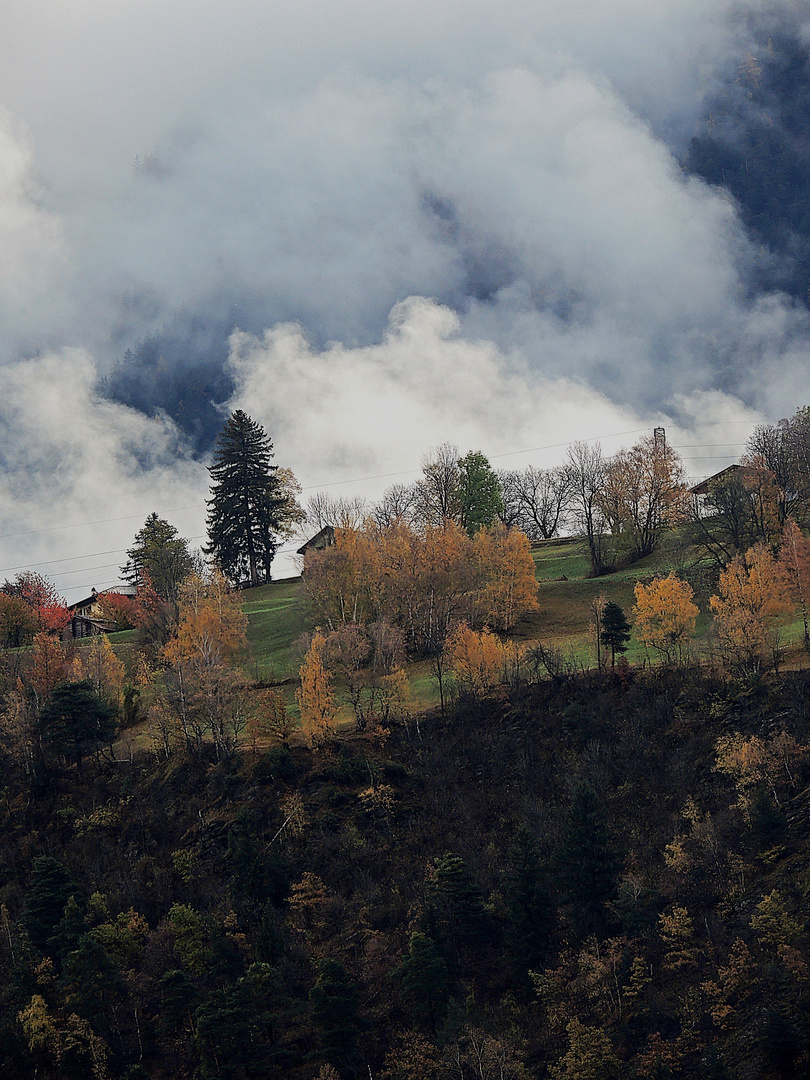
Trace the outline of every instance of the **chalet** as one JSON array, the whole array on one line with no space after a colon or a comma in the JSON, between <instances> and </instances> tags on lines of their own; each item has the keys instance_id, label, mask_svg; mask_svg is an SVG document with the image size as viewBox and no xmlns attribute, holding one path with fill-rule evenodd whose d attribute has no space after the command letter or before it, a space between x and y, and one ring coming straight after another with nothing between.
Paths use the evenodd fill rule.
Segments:
<instances>
[{"instance_id":1,"label":"chalet","mask_svg":"<svg viewBox=\"0 0 810 1080\"><path fill-rule=\"evenodd\" d=\"M745 467L737 464L731 464L720 471L708 477L688 490L690 494L698 496L705 496L715 484L720 483L732 478L736 474L740 474L740 478L743 479L747 471Z\"/></svg>"},{"instance_id":2,"label":"chalet","mask_svg":"<svg viewBox=\"0 0 810 1080\"><path fill-rule=\"evenodd\" d=\"M298 549L297 554L303 556L312 551L320 551L335 545L335 530L333 526L329 525L325 525L322 529L306 542L302 547Z\"/></svg>"},{"instance_id":3,"label":"chalet","mask_svg":"<svg viewBox=\"0 0 810 1080\"><path fill-rule=\"evenodd\" d=\"M63 636L67 638L81 638L113 632L116 628L115 623L102 617L102 601L105 594L114 593L132 597L136 595L135 586L123 585L99 592L93 587L89 596L82 600L76 602L67 608L72 616Z\"/></svg>"}]
</instances>

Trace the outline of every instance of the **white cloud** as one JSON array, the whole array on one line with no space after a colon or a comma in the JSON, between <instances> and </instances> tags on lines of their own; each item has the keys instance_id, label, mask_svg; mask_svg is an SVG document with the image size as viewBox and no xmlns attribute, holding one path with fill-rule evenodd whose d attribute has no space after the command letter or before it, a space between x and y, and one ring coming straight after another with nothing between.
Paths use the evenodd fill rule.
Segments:
<instances>
[{"instance_id":1,"label":"white cloud","mask_svg":"<svg viewBox=\"0 0 810 1080\"><path fill-rule=\"evenodd\" d=\"M365 475L379 479L352 487L377 497L395 478L407 482L418 474L422 454L442 441L486 452L497 467L520 467L528 463L552 465L564 458L566 444L578 439L601 439L607 454L629 444L656 425L666 425L670 440L684 448L705 442L722 443L730 459L740 452L752 426L763 418L734 398L717 391L678 396L676 419L659 410L643 413L615 403L580 381L562 376L548 377L528 367L518 356L503 354L491 341L466 339L459 334L460 322L452 311L424 298L413 297L395 307L382 343L353 349L337 343L320 350L312 347L298 325L279 325L260 338L240 332L232 335L230 365L238 389L229 406L246 411L273 435L278 462L292 466L305 485L315 487Z\"/></svg>"},{"instance_id":2,"label":"white cloud","mask_svg":"<svg viewBox=\"0 0 810 1080\"><path fill-rule=\"evenodd\" d=\"M14 576L13 567L43 562L42 571L52 574L58 587L70 595L115 582L125 549L149 513L155 510L172 521L188 536L202 533L208 477L204 467L190 458L173 424L165 418L150 419L133 410L100 398L96 390L98 373L91 357L81 350L64 350L0 369L0 508L2 556L0 578ZM100 552L99 557L68 562L64 560Z\"/></svg>"},{"instance_id":3,"label":"white cloud","mask_svg":"<svg viewBox=\"0 0 810 1080\"><path fill-rule=\"evenodd\" d=\"M744 21L731 16L760 6L726 0L504 0L314 3L198 0L8 1L0 14L0 98L13 113L0 112L0 363L0 463L0 502L7 534L129 514L139 516L122 524L3 540L4 564L125 546L148 512L201 502L208 479L165 418L153 420L105 400L96 387L127 348L169 329L211 320L231 342L234 401L267 426L280 456L308 485L417 468L422 452L446 439L484 450L503 466L558 460L562 450L498 459L499 454L664 424L682 446L722 442L732 458L753 421L789 414L810 396L808 316L780 296L751 295L749 268L758 259L728 199L683 175L675 158L704 98L745 38ZM202 510L176 524L188 535L202 531ZM189 330L188 365L202 353Z\"/></svg>"}]
</instances>

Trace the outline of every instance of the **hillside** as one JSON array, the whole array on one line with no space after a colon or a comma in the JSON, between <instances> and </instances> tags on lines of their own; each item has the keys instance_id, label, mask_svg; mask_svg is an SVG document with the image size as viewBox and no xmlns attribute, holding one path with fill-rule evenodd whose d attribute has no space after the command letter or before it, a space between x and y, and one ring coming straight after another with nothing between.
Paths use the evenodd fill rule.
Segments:
<instances>
[{"instance_id":1,"label":"hillside","mask_svg":"<svg viewBox=\"0 0 810 1080\"><path fill-rule=\"evenodd\" d=\"M587 668L597 664L592 603L598 596L620 605L632 623L635 584L673 573L692 583L700 610L695 641L696 655L707 655L711 647L711 621L708 608L710 572L682 532L676 530L667 536L658 551L627 568L598 578L590 577L586 545L582 539L566 538L534 544L532 551L538 587L539 613L524 617L508 636L530 647L534 643L555 646ZM248 634L249 656L244 668L250 677L266 682L287 683L285 694L292 716L298 713L292 685L302 658L293 646L316 620L301 579L291 579L244 591L244 609L249 619ZM424 660L408 666L414 702L424 709L438 707L438 690ZM796 617L786 622L781 637L784 665L803 667L802 626ZM636 637L632 635L626 656L632 665L642 665L650 659ZM348 710L343 719L350 721Z\"/></svg>"},{"instance_id":2,"label":"hillside","mask_svg":"<svg viewBox=\"0 0 810 1080\"><path fill-rule=\"evenodd\" d=\"M780 1077L806 1074L808 884L804 854L808 840L808 678L801 673L743 695L694 671L621 683L582 676L557 687L548 683L459 706L451 717L401 725L384 740L351 739L316 752L283 745L216 765L206 756L158 762L150 755L50 775L47 786L27 793L23 774L6 773L2 812L0 1055L4 1077L22 1077L364 1077L415 1080L485 1077ZM715 768L717 739L733 733L794 746L788 768L744 788Z\"/></svg>"}]
</instances>

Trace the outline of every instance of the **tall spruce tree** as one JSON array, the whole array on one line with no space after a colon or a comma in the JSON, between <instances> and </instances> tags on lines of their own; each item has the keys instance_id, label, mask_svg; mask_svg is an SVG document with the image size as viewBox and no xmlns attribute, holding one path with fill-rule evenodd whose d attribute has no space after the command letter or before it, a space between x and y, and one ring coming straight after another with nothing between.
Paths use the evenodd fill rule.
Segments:
<instances>
[{"instance_id":1,"label":"tall spruce tree","mask_svg":"<svg viewBox=\"0 0 810 1080\"><path fill-rule=\"evenodd\" d=\"M262 427L240 409L230 416L218 438L213 463L208 469L213 481L207 521L209 548L226 577L235 582L247 579L252 586L271 581L271 565L277 546L276 534L283 528L284 511L288 501L276 476L277 466L271 464L273 443Z\"/></svg>"},{"instance_id":2,"label":"tall spruce tree","mask_svg":"<svg viewBox=\"0 0 810 1080\"><path fill-rule=\"evenodd\" d=\"M506 895L509 918L508 940L516 968L524 982L528 971L541 970L548 958L551 946L554 913L549 895L544 882L537 845L528 828L521 824L515 835L509 851L509 866L506 887Z\"/></svg>"},{"instance_id":3,"label":"tall spruce tree","mask_svg":"<svg viewBox=\"0 0 810 1080\"><path fill-rule=\"evenodd\" d=\"M615 895L618 859L609 835L605 813L595 792L587 781L582 781L573 791L566 830L556 854L557 869L565 905L573 926L581 938L593 933L599 936L604 935L608 922L607 904Z\"/></svg>"}]
</instances>

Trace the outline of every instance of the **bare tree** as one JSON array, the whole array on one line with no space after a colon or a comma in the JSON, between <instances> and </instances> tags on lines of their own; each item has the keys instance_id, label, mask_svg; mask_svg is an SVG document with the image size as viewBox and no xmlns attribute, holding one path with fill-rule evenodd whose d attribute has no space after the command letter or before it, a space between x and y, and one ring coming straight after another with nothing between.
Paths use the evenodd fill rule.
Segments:
<instances>
[{"instance_id":1,"label":"bare tree","mask_svg":"<svg viewBox=\"0 0 810 1080\"><path fill-rule=\"evenodd\" d=\"M306 520L309 529L319 530L327 526L346 528L359 528L367 515L367 502L362 496L337 496L321 491L309 498L306 509Z\"/></svg>"},{"instance_id":2,"label":"bare tree","mask_svg":"<svg viewBox=\"0 0 810 1080\"><path fill-rule=\"evenodd\" d=\"M674 449L647 435L629 450L623 450L605 463L600 504L612 535L614 547L624 551L631 561L653 553L666 529L686 520L688 513L688 496L681 459Z\"/></svg>"},{"instance_id":3,"label":"bare tree","mask_svg":"<svg viewBox=\"0 0 810 1080\"><path fill-rule=\"evenodd\" d=\"M448 443L444 443L423 458L422 465L423 477L417 482L418 498L418 516L424 524L439 524L446 519L458 520L460 513L460 501L459 497L460 475L458 448Z\"/></svg>"},{"instance_id":4,"label":"bare tree","mask_svg":"<svg viewBox=\"0 0 810 1080\"><path fill-rule=\"evenodd\" d=\"M571 484L571 506L574 520L584 534L588 545L592 574L597 577L609 571L610 567L607 552L607 522L601 506L601 497L604 485L605 463L599 442L591 446L584 442L575 442L568 450L566 468Z\"/></svg>"},{"instance_id":5,"label":"bare tree","mask_svg":"<svg viewBox=\"0 0 810 1080\"><path fill-rule=\"evenodd\" d=\"M499 473L505 509L501 519L508 526L517 526L532 540L549 539L556 535L566 522L571 509L573 482L569 471L563 466L550 469L543 469L529 466L523 470Z\"/></svg>"},{"instance_id":6,"label":"bare tree","mask_svg":"<svg viewBox=\"0 0 810 1080\"><path fill-rule=\"evenodd\" d=\"M419 498L419 492L416 484L407 485L397 484L387 489L381 500L372 510L372 515L376 523L382 528L389 527L399 520L411 523L418 510Z\"/></svg>"}]
</instances>

